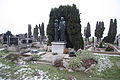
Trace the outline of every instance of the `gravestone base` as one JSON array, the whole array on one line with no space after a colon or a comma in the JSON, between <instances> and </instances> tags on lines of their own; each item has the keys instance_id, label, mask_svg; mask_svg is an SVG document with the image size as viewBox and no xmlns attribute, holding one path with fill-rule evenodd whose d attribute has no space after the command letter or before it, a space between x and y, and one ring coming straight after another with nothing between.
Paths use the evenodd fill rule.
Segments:
<instances>
[{"instance_id":1,"label":"gravestone base","mask_svg":"<svg viewBox=\"0 0 120 80\"><path fill-rule=\"evenodd\" d=\"M66 48L66 43L64 42L52 42L52 52L55 53L63 53L65 48Z\"/></svg>"}]
</instances>

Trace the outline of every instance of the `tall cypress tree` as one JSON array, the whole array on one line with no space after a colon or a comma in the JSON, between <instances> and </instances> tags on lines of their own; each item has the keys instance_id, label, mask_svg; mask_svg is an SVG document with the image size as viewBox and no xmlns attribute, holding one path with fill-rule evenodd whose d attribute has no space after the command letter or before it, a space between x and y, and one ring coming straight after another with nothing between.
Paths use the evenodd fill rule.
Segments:
<instances>
[{"instance_id":1,"label":"tall cypress tree","mask_svg":"<svg viewBox=\"0 0 120 80\"><path fill-rule=\"evenodd\" d=\"M32 36L31 25L32 24L28 24L28 37L30 38Z\"/></svg>"},{"instance_id":2,"label":"tall cypress tree","mask_svg":"<svg viewBox=\"0 0 120 80\"><path fill-rule=\"evenodd\" d=\"M44 38L45 34L44 27L44 23L42 21L41 28L41 36L43 36Z\"/></svg>"},{"instance_id":3,"label":"tall cypress tree","mask_svg":"<svg viewBox=\"0 0 120 80\"><path fill-rule=\"evenodd\" d=\"M101 27L101 34L100 39L101 37L102 39L103 35L105 29L103 20L100 25Z\"/></svg>"},{"instance_id":4,"label":"tall cypress tree","mask_svg":"<svg viewBox=\"0 0 120 80\"><path fill-rule=\"evenodd\" d=\"M84 33L85 39L87 37L86 32L87 34L87 27L84 27Z\"/></svg>"},{"instance_id":5,"label":"tall cypress tree","mask_svg":"<svg viewBox=\"0 0 120 80\"><path fill-rule=\"evenodd\" d=\"M34 33L33 34L36 41L38 41L38 33L39 35L38 30L38 26L36 24L36 27L34 29Z\"/></svg>"},{"instance_id":6,"label":"tall cypress tree","mask_svg":"<svg viewBox=\"0 0 120 80\"><path fill-rule=\"evenodd\" d=\"M100 41L101 41L102 36L103 38L103 33L105 29L103 20L102 22L100 21L98 22L97 20L95 32L95 37L96 35L98 43Z\"/></svg>"},{"instance_id":7,"label":"tall cypress tree","mask_svg":"<svg viewBox=\"0 0 120 80\"><path fill-rule=\"evenodd\" d=\"M66 28L65 32L67 33L65 33L66 37L67 47L72 47L77 50L77 49L85 47L83 45L83 38L81 32L80 16L79 11L76 7L77 6L73 4L73 6L68 6L70 5L65 6L61 6L58 8L53 8L50 13L50 17L48 26L47 27L47 33L48 39L48 43L52 43L50 42L54 41L54 37L55 31L54 23L55 19L59 19L57 20L60 21L60 18L63 17L64 17L64 18L66 22Z\"/></svg>"},{"instance_id":8,"label":"tall cypress tree","mask_svg":"<svg viewBox=\"0 0 120 80\"><path fill-rule=\"evenodd\" d=\"M99 25L97 20L95 32L95 38L96 36L98 40L99 32Z\"/></svg>"},{"instance_id":9,"label":"tall cypress tree","mask_svg":"<svg viewBox=\"0 0 120 80\"><path fill-rule=\"evenodd\" d=\"M88 21L87 26L86 37L87 39L88 37L88 41L90 36L91 36L90 27L90 23Z\"/></svg>"},{"instance_id":10,"label":"tall cypress tree","mask_svg":"<svg viewBox=\"0 0 120 80\"><path fill-rule=\"evenodd\" d=\"M43 42L43 40L45 37L44 25L43 21L40 27L40 23L39 25L40 37L42 38L40 38Z\"/></svg>"},{"instance_id":11,"label":"tall cypress tree","mask_svg":"<svg viewBox=\"0 0 120 80\"><path fill-rule=\"evenodd\" d=\"M114 43L115 38L117 33L117 20L115 18L113 23L113 19L111 19L110 24L110 26L108 34L108 42L110 43Z\"/></svg>"},{"instance_id":12,"label":"tall cypress tree","mask_svg":"<svg viewBox=\"0 0 120 80\"><path fill-rule=\"evenodd\" d=\"M90 23L88 21L87 25L88 26L84 28L84 35L86 39L85 40L89 41L89 37L91 36L90 27Z\"/></svg>"},{"instance_id":13,"label":"tall cypress tree","mask_svg":"<svg viewBox=\"0 0 120 80\"><path fill-rule=\"evenodd\" d=\"M102 40L107 43L112 43L113 45L117 32L117 20L115 18L113 22L113 19L110 20L110 25L109 29L108 36L107 36Z\"/></svg>"},{"instance_id":14,"label":"tall cypress tree","mask_svg":"<svg viewBox=\"0 0 120 80\"><path fill-rule=\"evenodd\" d=\"M40 23L38 29L39 27L39 31L40 35L38 36L41 36L41 26Z\"/></svg>"}]
</instances>

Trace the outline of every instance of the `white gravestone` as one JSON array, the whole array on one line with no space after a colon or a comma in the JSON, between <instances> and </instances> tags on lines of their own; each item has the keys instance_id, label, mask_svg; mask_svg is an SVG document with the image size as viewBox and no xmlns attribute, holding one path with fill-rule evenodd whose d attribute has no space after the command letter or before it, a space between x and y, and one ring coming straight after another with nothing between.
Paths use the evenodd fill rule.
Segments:
<instances>
[{"instance_id":1,"label":"white gravestone","mask_svg":"<svg viewBox=\"0 0 120 80\"><path fill-rule=\"evenodd\" d=\"M120 50L120 34L119 34L116 39L117 45Z\"/></svg>"},{"instance_id":2,"label":"white gravestone","mask_svg":"<svg viewBox=\"0 0 120 80\"><path fill-rule=\"evenodd\" d=\"M52 52L55 53L63 53L65 48L66 48L66 43L64 42L52 42Z\"/></svg>"}]
</instances>

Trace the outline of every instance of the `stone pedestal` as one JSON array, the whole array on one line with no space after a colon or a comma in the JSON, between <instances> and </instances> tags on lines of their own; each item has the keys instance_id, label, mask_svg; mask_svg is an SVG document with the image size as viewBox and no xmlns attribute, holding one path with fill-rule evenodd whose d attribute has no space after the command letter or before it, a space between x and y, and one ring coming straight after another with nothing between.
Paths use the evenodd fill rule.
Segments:
<instances>
[{"instance_id":1,"label":"stone pedestal","mask_svg":"<svg viewBox=\"0 0 120 80\"><path fill-rule=\"evenodd\" d=\"M66 43L64 42L52 42L52 52L55 53L63 53L65 48L66 48Z\"/></svg>"}]
</instances>

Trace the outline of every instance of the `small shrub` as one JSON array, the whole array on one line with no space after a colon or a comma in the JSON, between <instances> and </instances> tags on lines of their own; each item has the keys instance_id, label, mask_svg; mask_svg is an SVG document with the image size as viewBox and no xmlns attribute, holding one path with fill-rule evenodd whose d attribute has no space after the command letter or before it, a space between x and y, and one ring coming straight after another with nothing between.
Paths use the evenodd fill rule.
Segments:
<instances>
[{"instance_id":1,"label":"small shrub","mask_svg":"<svg viewBox=\"0 0 120 80\"><path fill-rule=\"evenodd\" d=\"M0 56L4 56L10 52L6 50L2 50L1 52L0 50Z\"/></svg>"},{"instance_id":2,"label":"small shrub","mask_svg":"<svg viewBox=\"0 0 120 80\"><path fill-rule=\"evenodd\" d=\"M114 51L114 47L113 47L109 45L108 46L105 50L106 51Z\"/></svg>"},{"instance_id":3,"label":"small shrub","mask_svg":"<svg viewBox=\"0 0 120 80\"><path fill-rule=\"evenodd\" d=\"M69 67L74 70L77 68L79 68L82 64L80 63L82 63L79 57L73 57L70 61L69 63Z\"/></svg>"},{"instance_id":4,"label":"small shrub","mask_svg":"<svg viewBox=\"0 0 120 80\"><path fill-rule=\"evenodd\" d=\"M84 50L80 51L82 52L78 52L76 53L77 57L79 57L81 61L87 59L92 59L97 60L95 55L90 51Z\"/></svg>"},{"instance_id":5,"label":"small shrub","mask_svg":"<svg viewBox=\"0 0 120 80\"><path fill-rule=\"evenodd\" d=\"M92 64L96 64L97 63L97 59L95 55L91 52L89 51L83 50L80 52L75 53L78 55L75 57L74 57L70 60L69 67L74 70L82 66L86 67L87 68L91 66Z\"/></svg>"},{"instance_id":6,"label":"small shrub","mask_svg":"<svg viewBox=\"0 0 120 80\"><path fill-rule=\"evenodd\" d=\"M31 60L33 61L37 61L41 58L40 55L34 54L33 53Z\"/></svg>"},{"instance_id":7,"label":"small shrub","mask_svg":"<svg viewBox=\"0 0 120 80\"><path fill-rule=\"evenodd\" d=\"M4 58L6 59L12 61L10 62L17 61L18 61L19 58L21 58L20 54L16 54L12 53L8 55Z\"/></svg>"}]
</instances>

